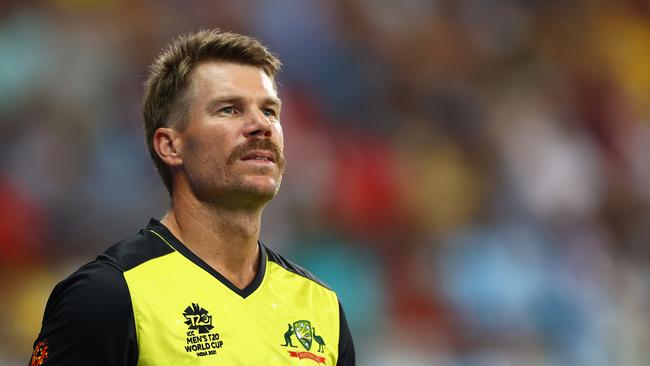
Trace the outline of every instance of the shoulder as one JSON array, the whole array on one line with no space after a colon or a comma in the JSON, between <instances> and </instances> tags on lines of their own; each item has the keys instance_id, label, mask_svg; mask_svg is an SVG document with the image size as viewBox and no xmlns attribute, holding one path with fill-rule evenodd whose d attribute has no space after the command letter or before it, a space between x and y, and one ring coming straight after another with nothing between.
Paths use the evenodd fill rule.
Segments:
<instances>
[{"instance_id":1,"label":"shoulder","mask_svg":"<svg viewBox=\"0 0 650 366\"><path fill-rule=\"evenodd\" d=\"M280 267L289 272L307 279L312 281L328 290L333 291L330 287L317 277L307 270L299 265L287 259L281 255L272 250L263 244L260 243L267 257L269 262L272 262L276 264Z\"/></svg>"},{"instance_id":2,"label":"shoulder","mask_svg":"<svg viewBox=\"0 0 650 366\"><path fill-rule=\"evenodd\" d=\"M272 262L287 271L303 278L307 279L325 289L326 297L332 301L338 310L338 331L339 335L338 340L338 349L337 366L355 366L355 352L352 338L345 314L337 296L334 291L317 277L304 268L285 258L262 244L269 262Z\"/></svg>"},{"instance_id":3,"label":"shoulder","mask_svg":"<svg viewBox=\"0 0 650 366\"><path fill-rule=\"evenodd\" d=\"M123 275L125 271L158 256L168 253L172 250L150 233L144 229L138 233L113 245L93 261L83 265L69 276L57 284L51 294L45 309L45 325L52 324L59 326L64 325L86 324L109 325L114 321L113 317L131 317L131 303L129 290Z\"/></svg>"},{"instance_id":4,"label":"shoulder","mask_svg":"<svg viewBox=\"0 0 650 366\"><path fill-rule=\"evenodd\" d=\"M49 356L46 356L49 364L64 365L82 364L90 360L97 360L96 365L126 365L136 359L135 336L130 296L121 271L107 262L95 260L81 267L55 287L47 303L40 332L35 344L34 356L38 354L39 345L46 344Z\"/></svg>"},{"instance_id":5,"label":"shoulder","mask_svg":"<svg viewBox=\"0 0 650 366\"><path fill-rule=\"evenodd\" d=\"M51 300L64 296L69 296L73 295L81 298L98 299L128 293L122 273L154 258L170 253L174 250L163 243L153 232L143 229L138 233L113 245L91 262L85 264L57 285L52 293Z\"/></svg>"},{"instance_id":6,"label":"shoulder","mask_svg":"<svg viewBox=\"0 0 650 366\"><path fill-rule=\"evenodd\" d=\"M54 329L74 329L92 324L98 327L110 326L115 318L130 317L131 307L130 294L121 270L113 263L98 259L82 266L69 276L57 284L49 297L44 314L44 332Z\"/></svg>"},{"instance_id":7,"label":"shoulder","mask_svg":"<svg viewBox=\"0 0 650 366\"><path fill-rule=\"evenodd\" d=\"M134 235L115 244L91 262L85 264L56 285L49 298L45 310L41 331L35 344L35 353L39 344L47 344L49 354L48 362L59 365L71 365L87 363L88 360L94 360L93 365L129 365L137 362L137 343L130 291L124 276L124 272L149 260L172 251L152 233L145 229Z\"/></svg>"},{"instance_id":8,"label":"shoulder","mask_svg":"<svg viewBox=\"0 0 650 366\"><path fill-rule=\"evenodd\" d=\"M175 250L165 243L164 239L154 231L148 227L141 230L136 234L117 243L109 248L97 258L97 261L110 265L123 272L127 271L135 267L152 259L171 253Z\"/></svg>"}]
</instances>

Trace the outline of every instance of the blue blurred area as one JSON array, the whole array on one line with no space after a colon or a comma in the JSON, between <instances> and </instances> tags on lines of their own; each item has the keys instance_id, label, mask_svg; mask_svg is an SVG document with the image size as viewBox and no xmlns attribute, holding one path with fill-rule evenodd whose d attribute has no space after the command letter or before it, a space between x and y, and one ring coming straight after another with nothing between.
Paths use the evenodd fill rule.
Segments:
<instances>
[{"instance_id":1,"label":"blue blurred area","mask_svg":"<svg viewBox=\"0 0 650 366\"><path fill-rule=\"evenodd\" d=\"M201 28L217 27L259 36L284 62L280 85L288 165L281 192L265 212L262 240L311 271L339 293L356 340L359 365L447 365L451 366L564 365L646 365L650 363L650 250L650 4L640 0L606 1L423 0L243 1L10 0L0 3L0 323L0 365L26 365L47 298L55 283L116 241L137 231L151 216L160 217L170 203L146 152L142 130L141 96L148 63L174 36Z\"/></svg>"}]
</instances>

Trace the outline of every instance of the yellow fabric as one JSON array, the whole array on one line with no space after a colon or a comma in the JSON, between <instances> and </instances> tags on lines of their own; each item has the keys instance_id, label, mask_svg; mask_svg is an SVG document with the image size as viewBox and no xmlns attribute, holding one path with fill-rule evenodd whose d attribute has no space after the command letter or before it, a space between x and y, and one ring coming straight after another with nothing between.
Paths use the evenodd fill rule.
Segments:
<instances>
[{"instance_id":1,"label":"yellow fabric","mask_svg":"<svg viewBox=\"0 0 650 366\"><path fill-rule=\"evenodd\" d=\"M339 323L339 306L335 293L313 281L289 271L267 259L263 280L259 287L248 297L242 298L209 273L178 252L174 252L151 260L123 273L130 291L138 341L140 366L163 365L336 365L338 353ZM283 346L289 327L303 329L302 325L293 326L295 321L306 320L313 330L308 332L312 337L310 350L302 345L294 332L289 337L295 347ZM199 315L183 315L187 308L207 310L202 319ZM189 328L200 324L213 326L211 330ZM321 353L315 334L325 343Z\"/></svg>"}]
</instances>

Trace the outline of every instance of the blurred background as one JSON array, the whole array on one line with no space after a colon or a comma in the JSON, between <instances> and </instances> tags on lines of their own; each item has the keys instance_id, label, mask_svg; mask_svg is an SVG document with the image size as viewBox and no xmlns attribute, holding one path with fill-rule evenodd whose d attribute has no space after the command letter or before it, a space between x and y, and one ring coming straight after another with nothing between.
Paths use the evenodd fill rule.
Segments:
<instances>
[{"instance_id":1,"label":"blurred background","mask_svg":"<svg viewBox=\"0 0 650 366\"><path fill-rule=\"evenodd\" d=\"M29 1L2 0L0 12L0 365L26 365L49 292L61 279L117 241L138 231L152 217L161 217L170 202L146 152L142 130L141 95L147 67L159 50L177 35L205 27L238 31L260 37L285 63L280 78L288 166L281 192L266 211L262 239L270 246L311 270L339 293L355 338L359 365L499 366L504 365L650 365L650 3L643 0L606 1L464 0L273 0L187 1L69 0Z\"/></svg>"}]
</instances>

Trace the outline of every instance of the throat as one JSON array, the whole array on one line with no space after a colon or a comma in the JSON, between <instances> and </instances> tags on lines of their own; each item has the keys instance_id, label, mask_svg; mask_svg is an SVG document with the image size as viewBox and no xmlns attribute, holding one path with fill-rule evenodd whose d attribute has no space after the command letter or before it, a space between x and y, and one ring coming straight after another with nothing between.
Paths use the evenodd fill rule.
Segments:
<instances>
[{"instance_id":1,"label":"throat","mask_svg":"<svg viewBox=\"0 0 650 366\"><path fill-rule=\"evenodd\" d=\"M200 212L172 208L163 219L162 222L190 251L238 289L244 289L252 283L256 276L260 265L261 249L258 243L261 216L256 217L228 212Z\"/></svg>"},{"instance_id":2,"label":"throat","mask_svg":"<svg viewBox=\"0 0 650 366\"><path fill-rule=\"evenodd\" d=\"M258 245L255 254L236 258L230 257L227 255L221 254L217 254L203 260L212 268L238 289L242 290L248 287L254 280L258 274L260 268L261 254L261 250Z\"/></svg>"}]
</instances>

